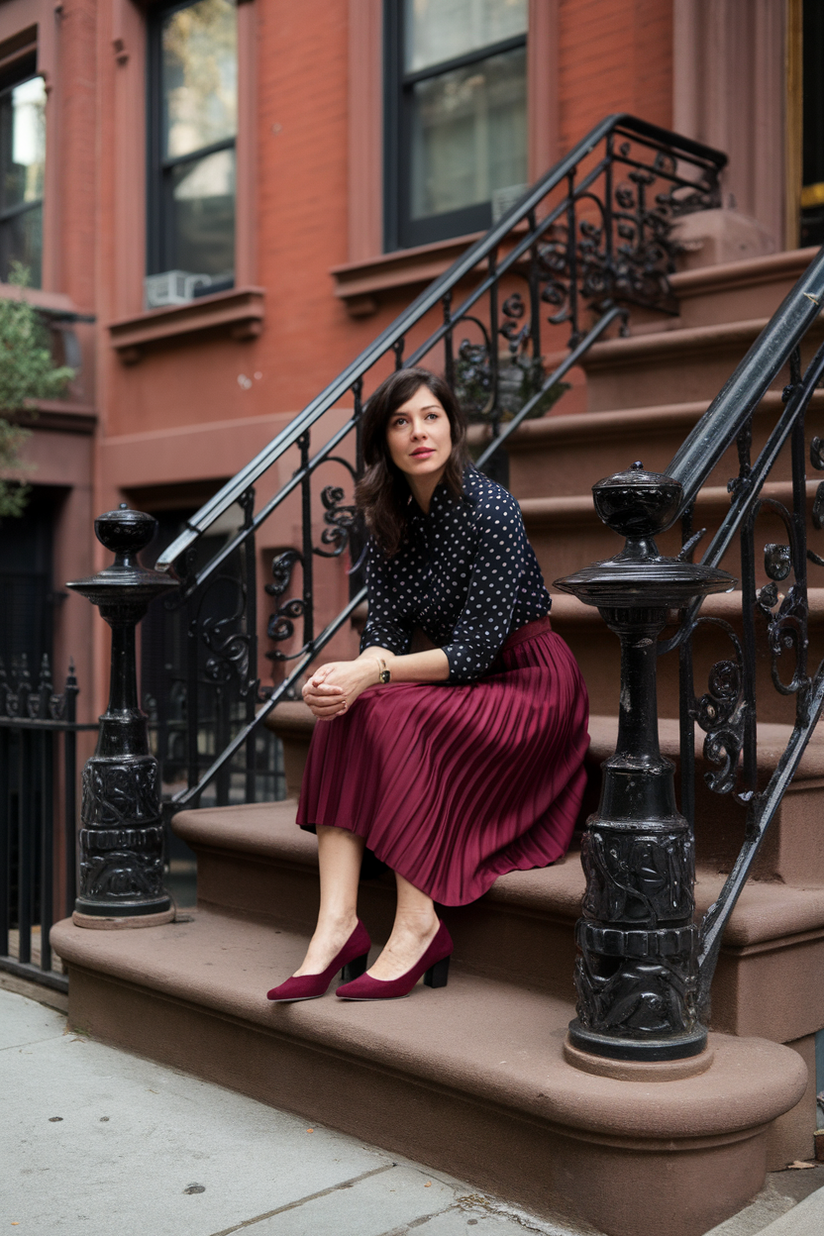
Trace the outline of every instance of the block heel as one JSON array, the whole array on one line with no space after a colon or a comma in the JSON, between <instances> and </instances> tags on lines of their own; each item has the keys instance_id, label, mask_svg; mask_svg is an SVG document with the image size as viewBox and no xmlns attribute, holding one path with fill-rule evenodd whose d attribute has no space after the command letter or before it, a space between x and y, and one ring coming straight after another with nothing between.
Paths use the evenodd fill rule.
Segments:
<instances>
[{"instance_id":1,"label":"block heel","mask_svg":"<svg viewBox=\"0 0 824 1236\"><path fill-rule=\"evenodd\" d=\"M403 997L408 995L423 974L425 985L436 988L446 986L447 982L449 957L454 946L444 923L440 922L437 934L419 961L404 974L393 980L380 980L363 973L355 980L338 988L336 994L340 998L346 1000L377 1000Z\"/></svg>"},{"instance_id":2,"label":"block heel","mask_svg":"<svg viewBox=\"0 0 824 1236\"><path fill-rule=\"evenodd\" d=\"M341 972L341 979L344 983L352 981L365 973L368 961L368 952L367 952L344 965Z\"/></svg>"},{"instance_id":3,"label":"block heel","mask_svg":"<svg viewBox=\"0 0 824 1236\"><path fill-rule=\"evenodd\" d=\"M447 956L432 966L424 973L423 984L431 988L441 988L447 986L450 958L451 957Z\"/></svg>"}]
</instances>

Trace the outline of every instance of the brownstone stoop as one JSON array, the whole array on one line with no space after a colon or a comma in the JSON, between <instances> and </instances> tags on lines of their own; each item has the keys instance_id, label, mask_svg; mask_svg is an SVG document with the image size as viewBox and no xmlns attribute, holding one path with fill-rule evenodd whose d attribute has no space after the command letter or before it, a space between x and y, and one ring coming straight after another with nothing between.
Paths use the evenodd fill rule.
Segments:
<instances>
[{"instance_id":1,"label":"brownstone stoop","mask_svg":"<svg viewBox=\"0 0 824 1236\"><path fill-rule=\"evenodd\" d=\"M824 765L824 737L814 736L730 923L714 981L710 1047L690 1065L595 1066L565 1046L566 1026L574 1014L573 936L584 880L576 850L553 868L504 876L479 903L443 912L456 946L448 987L381 1005L340 1003L333 996L296 1005L268 1006L264 992L298 965L316 913L318 888L315 840L295 827L295 800L313 722L303 704L278 707L272 724L283 739L290 798L281 803L183 812L174 827L198 855L198 909L176 922L136 932L86 931L65 921L53 929L54 946L70 967L70 1021L99 1037L453 1173L542 1215L582 1222L610 1236L699 1236L740 1208L761 1188L766 1172L812 1156L815 1119L813 1036L824 1024L824 831L820 826ZM682 317L643 324L643 333L594 345L586 360L588 413L527 422L510 440L511 483L548 582L616 551L619 542L594 516L591 484L638 459L660 472L813 255L804 251L686 272L673 279ZM597 786L599 763L615 749L619 646L597 615L567 596L555 596L553 622L580 660L592 700L592 785ZM703 790L697 804L698 908L702 914L717 894L742 840L743 815L730 800ZM785 701L768 688L766 665L759 695L759 762L766 775L786 743L791 721ZM385 876L363 883L361 913L376 944L387 937L392 915L392 882ZM662 749L678 762L677 667L661 657L659 691ZM724 459L698 503L694 526L714 529L725 507L727 479L737 472L737 460ZM824 639L824 588L811 591L811 644ZM709 601L707 611L735 622L733 597ZM824 437L824 393L810 405L814 431ZM777 494L791 479L778 467L770 478ZM674 533L666 535L662 552L678 550ZM781 397L778 383L764 409Z\"/></svg>"}]
</instances>

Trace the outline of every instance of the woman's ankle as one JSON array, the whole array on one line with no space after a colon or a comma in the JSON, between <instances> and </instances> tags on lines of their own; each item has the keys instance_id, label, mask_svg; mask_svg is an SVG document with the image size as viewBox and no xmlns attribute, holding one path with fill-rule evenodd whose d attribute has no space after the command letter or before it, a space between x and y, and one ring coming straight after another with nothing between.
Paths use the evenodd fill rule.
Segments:
<instances>
[{"instance_id":1,"label":"woman's ankle","mask_svg":"<svg viewBox=\"0 0 824 1236\"><path fill-rule=\"evenodd\" d=\"M397 931L412 935L418 936L422 938L437 931L440 921L433 908L431 912L425 912L401 913L397 914L393 926L393 933Z\"/></svg>"},{"instance_id":2,"label":"woman's ankle","mask_svg":"<svg viewBox=\"0 0 824 1236\"><path fill-rule=\"evenodd\" d=\"M357 910L341 911L321 911L317 921L314 936L321 936L336 937L342 934L350 935L357 925L358 921Z\"/></svg>"}]
</instances>

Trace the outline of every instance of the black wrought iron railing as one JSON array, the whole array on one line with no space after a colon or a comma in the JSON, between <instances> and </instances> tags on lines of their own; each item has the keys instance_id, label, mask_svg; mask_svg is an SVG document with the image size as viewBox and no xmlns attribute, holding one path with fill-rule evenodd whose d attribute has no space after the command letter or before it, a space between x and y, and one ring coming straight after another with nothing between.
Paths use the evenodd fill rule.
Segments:
<instances>
[{"instance_id":1,"label":"black wrought iron railing","mask_svg":"<svg viewBox=\"0 0 824 1236\"><path fill-rule=\"evenodd\" d=\"M808 546L808 527L824 529L824 482L808 484L807 467L824 472L824 441L814 434L808 443L804 420L824 376L824 347L819 316L824 299L824 249L787 297L663 474L649 473L639 463L593 486L596 507L605 524L628 539L621 554L556 582L599 610L621 641L622 659L618 748L606 765L600 809L589 821L583 851L588 886L578 930L578 1019L571 1028L572 1042L588 1051L621 1058L667 1059L700 1053L706 1040L710 989L723 934L773 818L796 771L824 707L824 660L810 668L808 563L824 568L824 557ZM706 784L712 793L730 796L746 810L743 844L720 894L700 924L694 922L696 728L702 734ZM656 661L677 648L680 661L681 805L676 809L672 762L661 757L658 743ZM771 689L795 703L783 754L759 773L757 716L766 703L757 674L759 655L767 660ZM706 531L693 532L693 520L707 482L732 446L737 446L737 473L728 481L729 505L698 563L691 560ZM711 664L705 691L695 687L693 647L696 634L721 633L727 652ZM740 620L701 612L709 594L736 589ZM678 558L661 556L653 539L681 519L683 548ZM771 521L760 559L756 549L761 516ZM673 609L681 612L673 637L660 639ZM765 398L778 379L784 383L780 401ZM762 442L753 460L755 432ZM738 542L738 563L729 561Z\"/></svg>"},{"instance_id":2,"label":"black wrought iron railing","mask_svg":"<svg viewBox=\"0 0 824 1236\"><path fill-rule=\"evenodd\" d=\"M488 440L476 463L490 469L507 438L527 416L539 414L563 391L563 378L613 325L624 329L630 304L673 314L677 310L669 282L679 248L673 226L684 213L720 205L719 174L727 158L717 151L626 115L609 116L552 169L482 238L426 289L261 452L190 519L186 530L159 556L158 569L174 569L182 583L178 595L167 602L168 643L180 656L166 675L165 698L158 699L157 751L170 810L211 802L254 801L261 788L261 723L281 699L288 698L311 662L352 617L365 595L358 567L363 538L349 492L362 467L358 428L367 396L392 369L421 363L445 373L471 417L488 425ZM261 687L258 548L264 524L268 544L279 545L265 591L274 601L266 626L274 680L271 687ZM349 552L350 599L338 612L318 604L315 571L320 560ZM208 750L197 718L219 713L227 722ZM280 488L271 481L288 458L294 475ZM236 524L214 550L206 545L231 517ZM337 470L339 481L318 488L320 468ZM333 422L337 427L313 450L311 434ZM291 524L301 526L298 544L292 542ZM550 351L562 359L548 367L545 358ZM289 594L296 569L302 580Z\"/></svg>"},{"instance_id":3,"label":"black wrought iron railing","mask_svg":"<svg viewBox=\"0 0 824 1236\"><path fill-rule=\"evenodd\" d=\"M76 899L76 866L78 733L96 730L96 725L77 723L75 706L79 687L71 664L61 693L54 690L48 658L43 657L37 682L33 682L24 654L7 671L0 661L0 968L64 991L68 980L54 965L48 934L53 921L71 913Z\"/></svg>"}]
</instances>

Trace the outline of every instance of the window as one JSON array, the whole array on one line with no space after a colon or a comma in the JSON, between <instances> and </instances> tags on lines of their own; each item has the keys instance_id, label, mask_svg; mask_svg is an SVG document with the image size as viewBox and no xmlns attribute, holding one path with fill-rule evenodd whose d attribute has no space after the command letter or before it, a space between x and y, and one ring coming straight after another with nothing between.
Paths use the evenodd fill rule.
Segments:
<instances>
[{"instance_id":1,"label":"window","mask_svg":"<svg viewBox=\"0 0 824 1236\"><path fill-rule=\"evenodd\" d=\"M528 0L385 0L385 246L390 251L487 228L527 187L527 143L526 40Z\"/></svg>"},{"instance_id":2,"label":"window","mask_svg":"<svg viewBox=\"0 0 824 1236\"><path fill-rule=\"evenodd\" d=\"M195 3L162 8L154 14L150 31L149 82L149 197L148 276L174 272L175 279L147 281L147 304L172 303L234 286L235 259L235 150L237 126L237 14L234 0L199 0Z\"/></svg>"},{"instance_id":3,"label":"window","mask_svg":"<svg viewBox=\"0 0 824 1236\"><path fill-rule=\"evenodd\" d=\"M45 87L41 77L33 75L34 59L18 75L18 80L0 89L0 282L8 281L13 261L28 268L31 286L40 287L41 280L43 188L45 164Z\"/></svg>"}]
</instances>

